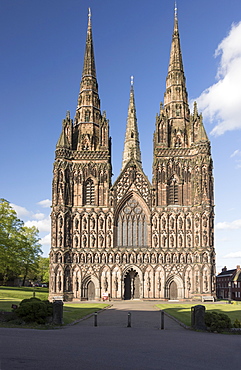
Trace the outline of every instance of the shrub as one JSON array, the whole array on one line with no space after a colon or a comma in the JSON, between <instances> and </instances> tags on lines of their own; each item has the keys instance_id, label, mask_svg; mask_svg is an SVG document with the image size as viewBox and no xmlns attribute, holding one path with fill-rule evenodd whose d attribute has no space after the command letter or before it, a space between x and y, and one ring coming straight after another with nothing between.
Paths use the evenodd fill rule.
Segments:
<instances>
[{"instance_id":1,"label":"shrub","mask_svg":"<svg viewBox=\"0 0 241 370\"><path fill-rule=\"evenodd\" d=\"M236 328L241 328L241 321L237 319L234 321L233 327Z\"/></svg>"},{"instance_id":2,"label":"shrub","mask_svg":"<svg viewBox=\"0 0 241 370\"><path fill-rule=\"evenodd\" d=\"M52 316L53 309L52 307L52 303L47 300L46 301L42 301L38 298L32 297L32 298L23 300L15 311L16 315L24 321L28 323L31 322L35 322L39 324L44 324L46 323L46 319L50 316Z\"/></svg>"},{"instance_id":3,"label":"shrub","mask_svg":"<svg viewBox=\"0 0 241 370\"><path fill-rule=\"evenodd\" d=\"M213 332L215 331L220 332L226 330L224 329L229 329L232 327L230 318L226 314L214 312L206 312L205 315L205 323L209 329Z\"/></svg>"}]
</instances>

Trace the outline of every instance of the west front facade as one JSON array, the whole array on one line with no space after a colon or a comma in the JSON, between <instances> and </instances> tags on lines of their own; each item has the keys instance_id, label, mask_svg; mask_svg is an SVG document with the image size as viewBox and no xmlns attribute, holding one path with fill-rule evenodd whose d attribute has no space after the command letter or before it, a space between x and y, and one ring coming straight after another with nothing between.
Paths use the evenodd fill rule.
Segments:
<instances>
[{"instance_id":1,"label":"west front facade","mask_svg":"<svg viewBox=\"0 0 241 370\"><path fill-rule=\"evenodd\" d=\"M179 36L177 13L175 9L174 25L164 101L156 118L153 153L153 176L152 184L143 171L135 104L133 80L131 82L129 104L121 173L112 185L111 144L109 133L109 123L105 113L101 113L93 45L91 17L89 12L85 55L80 89L75 117L73 122L68 111L62 125L62 131L56 146L52 191L52 236L50 256L50 299L61 296L65 300L100 300L108 296L112 299L143 299L180 300L191 299L195 296L215 295L215 257L213 231L214 224L213 169L210 144L202 122L196 103L192 114L189 109Z\"/></svg>"}]
</instances>

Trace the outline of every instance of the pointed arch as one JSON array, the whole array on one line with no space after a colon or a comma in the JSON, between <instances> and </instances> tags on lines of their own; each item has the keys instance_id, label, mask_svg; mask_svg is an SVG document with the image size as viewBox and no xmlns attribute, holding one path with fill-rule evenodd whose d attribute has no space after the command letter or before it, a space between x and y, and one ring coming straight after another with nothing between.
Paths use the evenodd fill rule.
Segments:
<instances>
[{"instance_id":1,"label":"pointed arch","mask_svg":"<svg viewBox=\"0 0 241 370\"><path fill-rule=\"evenodd\" d=\"M117 246L120 247L143 247L148 245L148 233L149 213L145 204L141 198L135 193L131 192L121 203L121 205L118 209L115 216L116 236Z\"/></svg>"},{"instance_id":2,"label":"pointed arch","mask_svg":"<svg viewBox=\"0 0 241 370\"><path fill-rule=\"evenodd\" d=\"M88 178L85 183L84 188L84 203L87 205L94 205L95 203L95 187L94 182L92 178Z\"/></svg>"},{"instance_id":3,"label":"pointed arch","mask_svg":"<svg viewBox=\"0 0 241 370\"><path fill-rule=\"evenodd\" d=\"M174 175L169 179L168 183L167 200L168 205L172 205L179 204L179 182L177 176L174 176Z\"/></svg>"},{"instance_id":4,"label":"pointed arch","mask_svg":"<svg viewBox=\"0 0 241 370\"><path fill-rule=\"evenodd\" d=\"M170 299L174 299L172 300L179 299L183 299L184 297L184 288L183 281L181 277L177 275L172 275L166 280L165 289L165 298Z\"/></svg>"}]
</instances>

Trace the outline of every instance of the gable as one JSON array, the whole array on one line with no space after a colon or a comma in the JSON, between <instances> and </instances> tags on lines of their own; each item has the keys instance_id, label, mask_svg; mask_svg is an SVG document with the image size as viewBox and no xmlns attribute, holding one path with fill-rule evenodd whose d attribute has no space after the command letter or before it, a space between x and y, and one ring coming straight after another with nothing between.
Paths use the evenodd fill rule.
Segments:
<instances>
[{"instance_id":1,"label":"gable","mask_svg":"<svg viewBox=\"0 0 241 370\"><path fill-rule=\"evenodd\" d=\"M116 202L116 206L123 198L128 192L133 191L137 193L145 202L151 208L151 185L147 177L142 170L135 161L130 161L126 166L114 184L112 188L112 192L114 193L114 198Z\"/></svg>"}]
</instances>

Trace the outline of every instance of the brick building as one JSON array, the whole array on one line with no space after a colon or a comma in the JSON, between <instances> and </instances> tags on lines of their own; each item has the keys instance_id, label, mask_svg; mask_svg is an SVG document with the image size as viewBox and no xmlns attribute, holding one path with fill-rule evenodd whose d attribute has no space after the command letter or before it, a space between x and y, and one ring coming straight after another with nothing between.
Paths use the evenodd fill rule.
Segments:
<instances>
[{"instance_id":1,"label":"brick building","mask_svg":"<svg viewBox=\"0 0 241 370\"><path fill-rule=\"evenodd\" d=\"M241 272L240 265L237 265L237 269L227 270L226 266L223 268L221 273L217 275L216 280L217 298L224 299L237 300L241 300Z\"/></svg>"}]
</instances>

